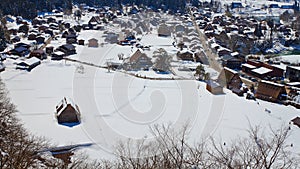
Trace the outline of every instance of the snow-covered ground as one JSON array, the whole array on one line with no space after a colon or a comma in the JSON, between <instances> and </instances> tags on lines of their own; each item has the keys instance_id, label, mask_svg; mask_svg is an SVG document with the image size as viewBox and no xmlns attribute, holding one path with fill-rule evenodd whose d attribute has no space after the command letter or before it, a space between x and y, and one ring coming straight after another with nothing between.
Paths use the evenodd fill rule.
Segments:
<instances>
[{"instance_id":1,"label":"snow-covered ground","mask_svg":"<svg viewBox=\"0 0 300 169\"><path fill-rule=\"evenodd\" d=\"M199 141L211 135L228 142L235 137L246 136L249 125L260 125L268 130L269 125L276 128L283 124L287 125L292 118L300 115L299 111L293 107L260 101L256 102L239 97L226 90L226 95L215 96L206 91L204 83L191 80L158 81L142 79L118 72L107 73L107 70L84 66L84 73L77 73L76 68L77 64L60 62L45 61L31 72L15 70L7 71L0 76L6 84L13 102L17 105L19 111L18 115L28 130L37 135L46 137L53 143L59 145L65 145L87 143L95 143L93 147L87 148L88 154L92 154L92 158L110 158L113 147L119 140L151 138L149 126L162 123L171 123L179 129L187 120L191 126L190 139ZM82 124L71 128L57 124L54 114L56 104L65 96L69 96L74 99L75 103L79 105L82 116ZM300 147L297 143L300 136L299 128L292 126L292 134L288 141L294 144L294 151L299 153ZM267 108L271 113L265 112Z\"/></svg>"},{"instance_id":2,"label":"snow-covered ground","mask_svg":"<svg viewBox=\"0 0 300 169\"><path fill-rule=\"evenodd\" d=\"M281 105L258 100L258 102L247 100L226 90L224 95L213 95L207 91L205 83L192 80L151 80L139 78L121 72L117 72L72 62L45 60L31 72L16 70L12 60L8 58L5 62L6 71L0 74L9 91L9 95L19 111L18 116L26 128L33 134L47 138L54 144L61 146L74 144L93 143L93 146L83 149L94 159L108 159L113 158L112 154L114 147L119 141L145 139L153 139L149 127L155 124L170 123L178 129L188 122L191 128L189 134L191 142L201 141L213 136L223 142L229 142L235 138L246 136L250 125L260 125L267 130L271 126L277 129L283 124L288 126L290 120L300 115L300 111L293 107ZM97 48L90 48L86 46L76 46L77 54L69 57L74 59L103 66L109 60L118 60L118 54L123 53L125 57L129 57L136 49L129 46L121 46L114 44L105 44ZM65 96L72 98L79 107L82 119L81 124L73 127L58 125L54 114L57 103ZM146 45L152 46L150 51L145 51L150 58L153 52L160 47L165 48L169 54L174 54L178 51L172 46L173 38L160 38L153 32L143 36L141 42ZM292 134L287 141L294 144L293 152L298 153L300 149L299 139L300 129L291 125ZM104 43L101 31L82 31L78 37L85 39L94 38L98 39L100 43ZM172 78L169 74L164 75L153 72L136 72L139 74L151 76ZM59 40L50 42L52 46L59 46L64 41ZM182 72L175 70L181 75L192 76L192 72ZM178 66L194 67L197 65L178 63ZM217 76L216 72L206 66L205 69ZM78 68L83 66L83 69Z\"/></svg>"},{"instance_id":3,"label":"snow-covered ground","mask_svg":"<svg viewBox=\"0 0 300 169\"><path fill-rule=\"evenodd\" d=\"M276 59L278 59L282 61L283 62L285 62L293 64L299 64L300 62L300 55L284 55L282 56L276 57Z\"/></svg>"}]
</instances>

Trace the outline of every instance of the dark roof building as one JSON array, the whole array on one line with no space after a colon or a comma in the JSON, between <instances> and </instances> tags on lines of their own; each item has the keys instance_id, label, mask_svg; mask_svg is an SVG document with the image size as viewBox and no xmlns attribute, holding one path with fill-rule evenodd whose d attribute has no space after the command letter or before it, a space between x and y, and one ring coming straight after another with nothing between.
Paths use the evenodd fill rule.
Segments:
<instances>
[{"instance_id":1,"label":"dark roof building","mask_svg":"<svg viewBox=\"0 0 300 169\"><path fill-rule=\"evenodd\" d=\"M217 82L212 80L208 80L210 81L207 81L206 89L210 92L215 95L222 94L223 94L223 87Z\"/></svg>"},{"instance_id":2,"label":"dark roof building","mask_svg":"<svg viewBox=\"0 0 300 169\"><path fill-rule=\"evenodd\" d=\"M260 99L275 102L277 102L284 99L285 98L287 93L284 85L263 80L261 80L258 85L257 92L256 90L255 97L256 97Z\"/></svg>"},{"instance_id":3,"label":"dark roof building","mask_svg":"<svg viewBox=\"0 0 300 169\"><path fill-rule=\"evenodd\" d=\"M64 97L58 104L56 107L56 112L55 114L58 121L58 123L79 123L80 121L80 113L79 108L71 99Z\"/></svg>"},{"instance_id":4,"label":"dark roof building","mask_svg":"<svg viewBox=\"0 0 300 169\"><path fill-rule=\"evenodd\" d=\"M29 57L34 57L38 58L42 60L42 59L46 59L47 57L46 53L44 53L46 52L40 49L37 50L35 50L30 53Z\"/></svg>"},{"instance_id":5,"label":"dark roof building","mask_svg":"<svg viewBox=\"0 0 300 169\"><path fill-rule=\"evenodd\" d=\"M291 120L292 123L300 128L300 117L297 117Z\"/></svg>"},{"instance_id":6,"label":"dark roof building","mask_svg":"<svg viewBox=\"0 0 300 169\"><path fill-rule=\"evenodd\" d=\"M18 69L30 71L41 63L40 59L36 58L37 57L33 57L25 60L21 60L17 61L17 66L16 68Z\"/></svg>"},{"instance_id":7,"label":"dark roof building","mask_svg":"<svg viewBox=\"0 0 300 169\"><path fill-rule=\"evenodd\" d=\"M229 89L240 89L242 85L242 81L238 73L238 72L235 71L226 67L224 67L224 68L221 72L218 78L218 81L221 86L225 86Z\"/></svg>"},{"instance_id":8,"label":"dark roof building","mask_svg":"<svg viewBox=\"0 0 300 169\"><path fill-rule=\"evenodd\" d=\"M66 44L61 46L56 50L58 50L64 52L66 56L76 54L76 47L74 45L70 44Z\"/></svg>"},{"instance_id":9,"label":"dark roof building","mask_svg":"<svg viewBox=\"0 0 300 169\"><path fill-rule=\"evenodd\" d=\"M286 73L286 78L287 78L292 82L300 82L300 67L291 66L287 66Z\"/></svg>"}]
</instances>

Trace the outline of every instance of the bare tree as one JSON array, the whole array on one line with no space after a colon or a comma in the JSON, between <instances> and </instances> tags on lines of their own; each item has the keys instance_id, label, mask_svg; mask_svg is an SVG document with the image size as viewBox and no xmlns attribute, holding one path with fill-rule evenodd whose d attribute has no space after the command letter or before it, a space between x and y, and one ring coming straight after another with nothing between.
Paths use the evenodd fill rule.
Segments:
<instances>
[{"instance_id":1,"label":"bare tree","mask_svg":"<svg viewBox=\"0 0 300 169\"><path fill-rule=\"evenodd\" d=\"M155 68L161 71L171 71L171 65L172 57L168 54L166 50L162 48L158 49L158 50L153 52L153 57L156 58L155 62L153 66Z\"/></svg>"},{"instance_id":2,"label":"bare tree","mask_svg":"<svg viewBox=\"0 0 300 169\"><path fill-rule=\"evenodd\" d=\"M260 126L251 127L249 131L249 137L242 139L240 139L236 142L229 145L220 144L216 144L214 140L212 140L212 150L208 151L208 154L210 158L210 161L213 167L228 168L252 168L263 169L280 168L284 169L293 168L298 168L298 161L297 157L293 157L288 150L288 146L291 146L286 144L286 140L288 137L288 128L282 127L278 130L270 129L272 133L268 134L262 132Z\"/></svg>"},{"instance_id":3,"label":"bare tree","mask_svg":"<svg viewBox=\"0 0 300 169\"><path fill-rule=\"evenodd\" d=\"M115 166L112 168L145 168L149 169L164 168L226 168L230 169L243 168L268 169L275 168L298 168L298 161L297 157L293 157L289 151L288 153L288 146L285 142L288 136L288 129L283 127L277 130L271 129L271 133L269 135L262 132L260 126L249 129L249 137L242 138L230 143L216 143L216 140L212 139L210 143L202 143L191 146L187 141L188 131L188 127L184 126L181 130L177 131L170 126L160 126L156 125L150 128L155 139L151 141L143 140L136 142L129 140L118 145L117 150L118 159L114 162Z\"/></svg>"}]
</instances>

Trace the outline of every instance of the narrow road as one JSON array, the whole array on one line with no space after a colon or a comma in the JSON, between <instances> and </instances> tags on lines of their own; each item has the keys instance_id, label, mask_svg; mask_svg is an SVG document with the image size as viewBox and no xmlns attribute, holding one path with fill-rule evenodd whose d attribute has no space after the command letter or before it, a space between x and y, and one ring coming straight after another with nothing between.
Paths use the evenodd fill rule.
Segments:
<instances>
[{"instance_id":1,"label":"narrow road","mask_svg":"<svg viewBox=\"0 0 300 169\"><path fill-rule=\"evenodd\" d=\"M42 51L47 45L51 43L52 39L51 35L45 42L44 45L43 44L40 48Z\"/></svg>"},{"instance_id":2,"label":"narrow road","mask_svg":"<svg viewBox=\"0 0 300 169\"><path fill-rule=\"evenodd\" d=\"M212 50L210 46L208 45L207 41L207 37L200 31L199 27L196 22L194 17L190 10L190 16L197 32L198 34L202 45L207 59L209 63L209 66L218 72L222 72L221 71L223 68L220 63L216 60L218 57L218 55L213 51Z\"/></svg>"},{"instance_id":3,"label":"narrow road","mask_svg":"<svg viewBox=\"0 0 300 169\"><path fill-rule=\"evenodd\" d=\"M152 80L192 80L194 79L189 79L179 76L177 77L179 78L170 78L166 77L168 78L152 77L140 76L136 76L136 74L134 73L127 72L115 70L117 72L118 72L129 75L133 76L137 78ZM102 69L107 69L107 67L93 64L93 63L86 62L82 61L69 58L64 58L64 60L73 62L78 63L85 65L94 67ZM175 76L176 76L176 74L172 72Z\"/></svg>"}]
</instances>

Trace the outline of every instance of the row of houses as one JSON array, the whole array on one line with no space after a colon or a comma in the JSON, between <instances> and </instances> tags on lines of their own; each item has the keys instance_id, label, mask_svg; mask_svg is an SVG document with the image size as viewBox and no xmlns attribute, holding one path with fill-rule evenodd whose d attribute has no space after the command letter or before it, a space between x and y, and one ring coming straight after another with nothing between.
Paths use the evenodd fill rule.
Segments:
<instances>
[{"instance_id":1,"label":"row of houses","mask_svg":"<svg viewBox=\"0 0 300 169\"><path fill-rule=\"evenodd\" d=\"M299 88L292 88L288 86L281 84L265 80L260 80L257 85L256 90L253 90L254 94L254 97L260 99L272 102L287 104L290 104L296 107L299 107L299 103L291 101L293 96L297 95L297 94L300 90ZM223 88L225 87L230 90L234 93L240 96L244 96L244 94L249 90L247 89L242 87L243 81L238 72L235 71L226 67L224 67L217 80L211 80L207 81L207 84L206 89L212 93L213 94L222 94L224 93Z\"/></svg>"},{"instance_id":2,"label":"row of houses","mask_svg":"<svg viewBox=\"0 0 300 169\"><path fill-rule=\"evenodd\" d=\"M128 70L147 70L154 65L153 64L153 63L150 57L149 57L143 52L139 49L138 49L128 58L124 60L123 65L122 64L123 69Z\"/></svg>"},{"instance_id":3,"label":"row of houses","mask_svg":"<svg viewBox=\"0 0 300 169\"><path fill-rule=\"evenodd\" d=\"M243 64L242 65L242 70L243 72L253 76L260 79L265 79L268 77L277 78L275 77L282 78L283 78L285 70L281 67L275 65L271 65L264 62L251 60L247 60L247 62Z\"/></svg>"},{"instance_id":4,"label":"row of houses","mask_svg":"<svg viewBox=\"0 0 300 169\"><path fill-rule=\"evenodd\" d=\"M295 66L285 66L275 65L277 64L271 65L269 64L264 62L251 60L247 60L247 62L242 64L241 66L243 72L256 78L261 79L274 81L278 81L283 79L287 79L291 82L299 82L300 80L300 68Z\"/></svg>"},{"instance_id":5,"label":"row of houses","mask_svg":"<svg viewBox=\"0 0 300 169\"><path fill-rule=\"evenodd\" d=\"M195 19L199 27L207 37L212 47L215 51L221 58L225 55L233 56L230 53L238 52L239 56L234 58L239 58L243 61L245 56L249 54L257 52L261 52L266 53L268 48L272 48L272 42L269 42L268 39L263 40L263 45L257 46L256 41L262 37L270 33L272 28L273 31L276 30L281 39L280 43L283 45L290 45L299 42L299 29L294 25L298 25L296 20L293 20L293 24L288 24L284 25L283 22L279 22L280 20L279 15L275 18L257 18L248 16L238 15L226 16L225 14L221 15L217 14L213 16L211 10L205 10L196 8L192 8L192 12ZM253 50L259 46L260 50ZM225 66L229 66L226 62L225 60ZM274 36L274 39L278 38Z\"/></svg>"}]
</instances>

